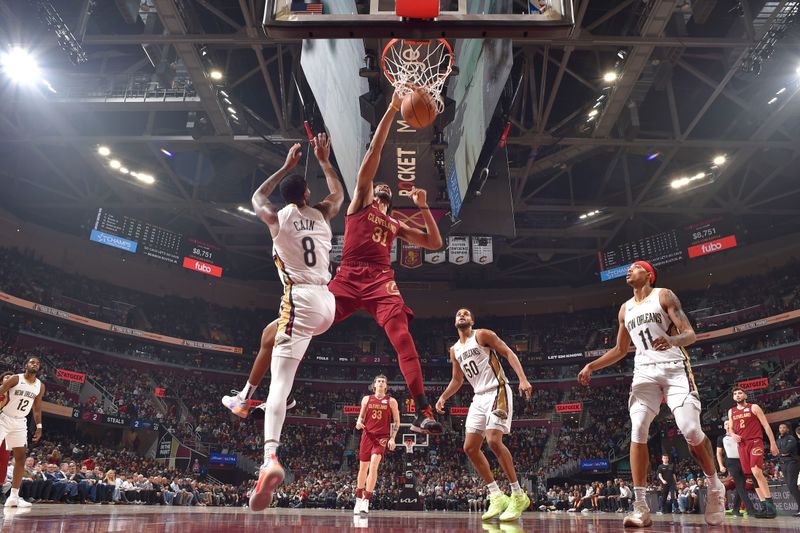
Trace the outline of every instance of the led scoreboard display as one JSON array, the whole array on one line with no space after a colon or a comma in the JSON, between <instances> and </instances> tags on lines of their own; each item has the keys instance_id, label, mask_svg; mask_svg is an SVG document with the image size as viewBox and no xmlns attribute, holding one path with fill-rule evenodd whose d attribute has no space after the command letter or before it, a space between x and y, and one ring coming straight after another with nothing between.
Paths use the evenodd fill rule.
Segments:
<instances>
[{"instance_id":1,"label":"led scoreboard display","mask_svg":"<svg viewBox=\"0 0 800 533\"><path fill-rule=\"evenodd\" d=\"M186 237L179 233L127 216L114 214L100 207L97 214L93 230L91 231L90 240L132 253L143 255L205 274L221 277L223 272L222 261L222 250L216 246L194 239Z\"/></svg>"},{"instance_id":2,"label":"led scoreboard display","mask_svg":"<svg viewBox=\"0 0 800 533\"><path fill-rule=\"evenodd\" d=\"M615 248L598 253L601 282L625 276L630 264L639 259L645 260L658 267L678 262L687 258L692 259L715 253L738 245L732 225L724 219L719 218L672 230L621 244Z\"/></svg>"}]
</instances>

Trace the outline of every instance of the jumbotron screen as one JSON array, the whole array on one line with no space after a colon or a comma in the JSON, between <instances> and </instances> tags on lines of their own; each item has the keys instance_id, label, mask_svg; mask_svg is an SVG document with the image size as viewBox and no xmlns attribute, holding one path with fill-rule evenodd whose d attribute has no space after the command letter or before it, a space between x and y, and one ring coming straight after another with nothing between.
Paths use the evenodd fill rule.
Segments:
<instances>
[{"instance_id":1,"label":"jumbotron screen","mask_svg":"<svg viewBox=\"0 0 800 533\"><path fill-rule=\"evenodd\" d=\"M97 213L94 226L91 232L90 240L131 253L143 255L172 264L180 265L184 268L216 277L222 277L222 250L215 246L129 216L115 214L101 207Z\"/></svg>"},{"instance_id":2,"label":"jumbotron screen","mask_svg":"<svg viewBox=\"0 0 800 533\"><path fill-rule=\"evenodd\" d=\"M625 242L612 249L598 252L601 282L624 277L631 263L643 259L658 267L678 262L688 258L693 259L738 246L733 225L725 219L717 218L650 236L634 241Z\"/></svg>"}]
</instances>

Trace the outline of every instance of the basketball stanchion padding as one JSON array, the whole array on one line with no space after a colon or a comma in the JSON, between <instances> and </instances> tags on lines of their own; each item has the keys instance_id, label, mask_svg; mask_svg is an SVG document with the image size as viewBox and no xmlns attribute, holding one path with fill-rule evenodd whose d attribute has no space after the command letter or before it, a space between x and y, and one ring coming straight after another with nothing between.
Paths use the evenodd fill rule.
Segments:
<instances>
[{"instance_id":1,"label":"basketball stanchion padding","mask_svg":"<svg viewBox=\"0 0 800 533\"><path fill-rule=\"evenodd\" d=\"M439 0L396 0L395 12L397 16L412 19L432 19L439 16Z\"/></svg>"}]
</instances>

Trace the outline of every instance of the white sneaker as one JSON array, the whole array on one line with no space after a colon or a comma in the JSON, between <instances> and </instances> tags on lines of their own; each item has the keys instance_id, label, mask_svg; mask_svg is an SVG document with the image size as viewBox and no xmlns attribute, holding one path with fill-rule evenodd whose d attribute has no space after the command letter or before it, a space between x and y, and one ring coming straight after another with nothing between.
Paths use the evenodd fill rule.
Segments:
<instances>
[{"instance_id":1,"label":"white sneaker","mask_svg":"<svg viewBox=\"0 0 800 533\"><path fill-rule=\"evenodd\" d=\"M362 501L361 507L360 509L360 513L364 514L368 514L369 512L369 508L370 500L369 500L365 498Z\"/></svg>"},{"instance_id":2,"label":"white sneaker","mask_svg":"<svg viewBox=\"0 0 800 533\"><path fill-rule=\"evenodd\" d=\"M360 510L363 499L364 498L357 498L354 507L353 512L354 516L360 514Z\"/></svg>"},{"instance_id":3,"label":"white sneaker","mask_svg":"<svg viewBox=\"0 0 800 533\"><path fill-rule=\"evenodd\" d=\"M623 524L624 527L648 527L652 525L652 520L648 506L645 502L635 502L633 511L629 513L624 517Z\"/></svg>"},{"instance_id":4,"label":"white sneaker","mask_svg":"<svg viewBox=\"0 0 800 533\"><path fill-rule=\"evenodd\" d=\"M707 498L705 511L704 515L706 523L710 525L718 525L723 522L725 515L725 490L723 486L723 489L717 488L707 490Z\"/></svg>"},{"instance_id":5,"label":"white sneaker","mask_svg":"<svg viewBox=\"0 0 800 533\"><path fill-rule=\"evenodd\" d=\"M15 497L9 497L6 501L4 505L5 507L9 507L28 508L32 507L32 504L21 498Z\"/></svg>"}]
</instances>

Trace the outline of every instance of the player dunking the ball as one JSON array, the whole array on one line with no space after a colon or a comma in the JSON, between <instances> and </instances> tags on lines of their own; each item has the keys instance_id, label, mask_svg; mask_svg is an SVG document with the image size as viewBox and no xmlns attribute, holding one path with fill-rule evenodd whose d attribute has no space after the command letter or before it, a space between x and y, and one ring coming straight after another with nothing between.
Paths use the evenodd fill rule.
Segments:
<instances>
[{"instance_id":1,"label":"player dunking the ball","mask_svg":"<svg viewBox=\"0 0 800 533\"><path fill-rule=\"evenodd\" d=\"M298 368L312 337L325 332L333 322L335 307L334 299L327 286L330 279L329 262L332 234L329 221L339 212L344 197L343 188L335 171L329 162L330 144L326 134L320 133L311 144L324 172L330 194L321 202L313 207L309 205L310 193L305 178L298 175L287 176L301 158L300 144L293 145L289 151L284 166L266 180L253 195L252 203L256 214L269 228L273 243L273 257L284 286L270 368L272 378L265 406L264 433L265 462L260 469L258 481L249 501L251 510L258 511L270 506L274 490L284 479L285 473L276 456L286 412L286 403ZM268 199L277 184L287 205L278 210Z\"/></svg>"},{"instance_id":2,"label":"player dunking the ball","mask_svg":"<svg viewBox=\"0 0 800 533\"><path fill-rule=\"evenodd\" d=\"M521 488L515 470L511 453L503 442L503 435L510 433L513 413L513 392L507 381L498 355L505 357L520 380L519 391L529 401L531 397L532 387L528 381L518 357L496 333L487 329L474 329L474 316L471 310L464 308L457 310L455 324L460 339L450 348L450 357L452 364L452 379L436 403L438 413L444 414L445 402L461 388L465 374L474 390L474 397L469 409L465 425L464 450L486 484L490 494L490 508L481 518L485 520L498 516L501 521L518 520L530 504L530 498ZM511 483L512 494L510 498L500 490L487 460L481 448L485 438Z\"/></svg>"},{"instance_id":3,"label":"player dunking the ball","mask_svg":"<svg viewBox=\"0 0 800 533\"><path fill-rule=\"evenodd\" d=\"M756 484L755 490L761 503L762 508L754 517L759 518L775 518L777 514L777 509L773 501L770 489L764 473L764 446L762 428L767 435L770 443L770 450L773 457L778 457L779 453L774 434L763 411L760 406L747 402L747 393L739 387L734 387L733 392L733 399L737 404L728 411L728 419L731 423L726 431L738 445L739 457L743 473L747 476L751 475L755 478Z\"/></svg>"},{"instance_id":4,"label":"player dunking the ball","mask_svg":"<svg viewBox=\"0 0 800 533\"><path fill-rule=\"evenodd\" d=\"M386 395L388 384L386 376L381 374L375 377L371 387L374 394L362 397L360 412L356 424L356 429L362 430L362 435L359 451L359 470L357 480L357 496L353 514L368 513L370 501L376 485L378 468L388 445L389 451L394 451L396 447L395 437L399 429L400 421L400 415L397 400Z\"/></svg>"},{"instance_id":5,"label":"player dunking the ball","mask_svg":"<svg viewBox=\"0 0 800 533\"><path fill-rule=\"evenodd\" d=\"M645 497L649 464L648 439L650 426L660 409L661 400L664 396L677 425L687 442L690 452L702 467L708 481L708 493L705 512L705 522L711 525L719 525L724 518L725 507L724 503L725 489L716 474L712 445L702 429L700 420L701 406L688 355L684 348L695 342L696 335L675 294L668 289L654 288L657 276L655 269L646 261L636 261L628 268L626 281L633 291L633 297L621 306L618 315L619 326L616 346L581 370L577 378L581 384L588 385L592 372L614 364L627 356L631 341L635 344L634 372L629 401L629 409L632 426L630 457L635 499L633 511L624 517L624 526L649 527L652 521Z\"/></svg>"}]
</instances>

